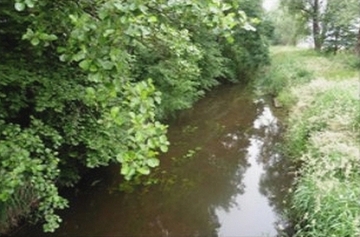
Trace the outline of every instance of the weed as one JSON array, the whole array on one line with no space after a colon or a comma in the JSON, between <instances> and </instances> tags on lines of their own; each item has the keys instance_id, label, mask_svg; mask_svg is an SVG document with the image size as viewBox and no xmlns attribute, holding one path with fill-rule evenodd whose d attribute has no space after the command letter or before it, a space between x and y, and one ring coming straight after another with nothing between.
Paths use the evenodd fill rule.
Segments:
<instances>
[{"instance_id":1,"label":"weed","mask_svg":"<svg viewBox=\"0 0 360 237\"><path fill-rule=\"evenodd\" d=\"M277 97L277 99L280 104L281 105L285 107L285 108L289 108L297 102L297 100L296 96L291 93L291 91L287 90L283 90L281 91L280 91Z\"/></svg>"},{"instance_id":2,"label":"weed","mask_svg":"<svg viewBox=\"0 0 360 237\"><path fill-rule=\"evenodd\" d=\"M323 237L356 237L360 236L360 207L359 203L360 187L359 138L360 121L359 92L359 82L356 76L357 61L353 55L341 54L326 57L320 54L306 51L275 48L273 66L267 71L278 70L272 74L277 77L269 83L268 91L277 92L278 99L289 107L290 114L287 125L285 150L295 163L301 163L298 173L299 173L291 200L292 206L287 215L297 224L295 236L302 237L312 236ZM283 63L279 67L278 63ZM286 63L285 58L289 59Z\"/></svg>"},{"instance_id":3,"label":"weed","mask_svg":"<svg viewBox=\"0 0 360 237\"><path fill-rule=\"evenodd\" d=\"M38 201L36 197L37 197L35 190L29 185L17 190L11 198L5 202L0 202L0 234L2 234L6 231L18 225L21 219L29 215L33 208L37 205Z\"/></svg>"},{"instance_id":4,"label":"weed","mask_svg":"<svg viewBox=\"0 0 360 237\"><path fill-rule=\"evenodd\" d=\"M261 74L256 82L256 87L260 88L264 94L270 94L275 97L279 97L277 99L281 104L282 106L289 107L295 103L294 98L288 90L290 87L297 86L301 85L310 81L314 78L313 72L305 67L302 63L302 58L307 57L314 54L310 51L291 51L291 55L289 53L292 48L288 47L275 47L272 51L272 61L271 65L266 68Z\"/></svg>"},{"instance_id":5,"label":"weed","mask_svg":"<svg viewBox=\"0 0 360 237\"><path fill-rule=\"evenodd\" d=\"M287 135L289 138L288 147L293 157L302 160L301 176L297 184L293 199L293 208L298 214L299 221L297 236L359 236L359 227L360 207L357 202L360 192L358 185L360 178L359 172L360 168L358 157L359 152L352 127L353 122L357 115L357 106L356 89L354 80L348 80L343 82L329 82L322 81L323 89L313 93L311 99L306 97L306 107L295 113L296 117L289 121L289 127ZM302 216L307 212L306 219ZM309 89L308 85L302 89ZM301 92L301 87L296 90ZM301 96L297 99L301 101Z\"/></svg>"}]
</instances>

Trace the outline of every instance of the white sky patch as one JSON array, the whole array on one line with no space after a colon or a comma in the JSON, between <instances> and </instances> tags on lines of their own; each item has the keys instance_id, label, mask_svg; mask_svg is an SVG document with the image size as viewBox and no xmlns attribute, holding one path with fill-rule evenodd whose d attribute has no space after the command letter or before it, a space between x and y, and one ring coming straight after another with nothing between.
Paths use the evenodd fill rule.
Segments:
<instances>
[{"instance_id":1,"label":"white sky patch","mask_svg":"<svg viewBox=\"0 0 360 237\"><path fill-rule=\"evenodd\" d=\"M279 0L263 0L263 5L262 3L263 8L267 11L274 10L278 5Z\"/></svg>"}]
</instances>

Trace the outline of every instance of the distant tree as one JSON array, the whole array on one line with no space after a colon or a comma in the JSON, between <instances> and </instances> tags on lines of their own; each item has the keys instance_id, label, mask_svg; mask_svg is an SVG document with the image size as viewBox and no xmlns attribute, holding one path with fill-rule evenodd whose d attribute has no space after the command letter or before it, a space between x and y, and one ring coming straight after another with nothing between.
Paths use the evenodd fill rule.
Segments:
<instances>
[{"instance_id":1,"label":"distant tree","mask_svg":"<svg viewBox=\"0 0 360 237\"><path fill-rule=\"evenodd\" d=\"M342 47L350 47L355 45L354 42L356 32L354 28L356 26L356 22L360 16L360 4L358 0L349 0L345 1L331 0L281 0L281 6L286 7L295 19L304 19L303 24L311 26L311 33L313 38L315 50L320 51L325 46L326 50L330 50L335 52ZM301 18L297 18L300 14Z\"/></svg>"},{"instance_id":2,"label":"distant tree","mask_svg":"<svg viewBox=\"0 0 360 237\"><path fill-rule=\"evenodd\" d=\"M326 10L323 16L322 22L323 34L322 36L324 45L323 46L324 50L335 53L340 49L346 49L355 48L357 35L357 25L360 24L360 3L356 0L339 1L337 0L327 0Z\"/></svg>"},{"instance_id":3,"label":"distant tree","mask_svg":"<svg viewBox=\"0 0 360 237\"><path fill-rule=\"evenodd\" d=\"M296 45L299 41L299 40L303 38L307 35L309 30L307 26L304 22L304 17L298 14L294 15L285 8L284 7L280 7L276 9L267 13L267 17L274 27L273 34L271 37L272 44L278 45Z\"/></svg>"},{"instance_id":4,"label":"distant tree","mask_svg":"<svg viewBox=\"0 0 360 237\"><path fill-rule=\"evenodd\" d=\"M320 0L281 0L281 6L287 8L291 14L295 17L300 16L305 19L304 24L310 23L313 37L315 50L320 51L322 46L321 28L320 23L321 25L321 17L324 5L324 1Z\"/></svg>"}]
</instances>

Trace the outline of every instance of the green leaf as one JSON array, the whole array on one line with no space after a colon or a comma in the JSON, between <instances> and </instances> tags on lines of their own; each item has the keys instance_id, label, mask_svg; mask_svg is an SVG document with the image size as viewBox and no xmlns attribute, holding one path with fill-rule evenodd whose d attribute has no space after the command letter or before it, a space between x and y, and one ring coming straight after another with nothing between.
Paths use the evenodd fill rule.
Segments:
<instances>
[{"instance_id":1,"label":"green leaf","mask_svg":"<svg viewBox=\"0 0 360 237\"><path fill-rule=\"evenodd\" d=\"M115 30L113 29L109 29L105 30L105 32L103 34L104 37L107 37L115 32Z\"/></svg>"},{"instance_id":2,"label":"green leaf","mask_svg":"<svg viewBox=\"0 0 360 237\"><path fill-rule=\"evenodd\" d=\"M56 51L57 49L57 53L62 53L66 52L66 48L61 46L57 47Z\"/></svg>"},{"instance_id":3,"label":"green leaf","mask_svg":"<svg viewBox=\"0 0 360 237\"><path fill-rule=\"evenodd\" d=\"M155 96L154 99L157 104L161 104L161 96Z\"/></svg>"},{"instance_id":4,"label":"green leaf","mask_svg":"<svg viewBox=\"0 0 360 237\"><path fill-rule=\"evenodd\" d=\"M150 23L154 23L158 21L156 20L158 20L156 16L151 16L148 18L148 22Z\"/></svg>"},{"instance_id":5,"label":"green leaf","mask_svg":"<svg viewBox=\"0 0 360 237\"><path fill-rule=\"evenodd\" d=\"M104 10L100 10L99 14L99 18L102 20L104 20L108 15L108 11Z\"/></svg>"},{"instance_id":6,"label":"green leaf","mask_svg":"<svg viewBox=\"0 0 360 237\"><path fill-rule=\"evenodd\" d=\"M131 11L133 11L137 9L137 5L135 3L131 3L129 8L130 8Z\"/></svg>"},{"instance_id":7,"label":"green leaf","mask_svg":"<svg viewBox=\"0 0 360 237\"><path fill-rule=\"evenodd\" d=\"M92 82L96 82L96 83L100 82L102 77L100 73L93 73L88 75L88 80Z\"/></svg>"},{"instance_id":8,"label":"green leaf","mask_svg":"<svg viewBox=\"0 0 360 237\"><path fill-rule=\"evenodd\" d=\"M155 148L156 146L153 140L153 139L150 138L149 140L148 138L147 145L149 148Z\"/></svg>"},{"instance_id":9,"label":"green leaf","mask_svg":"<svg viewBox=\"0 0 360 237\"><path fill-rule=\"evenodd\" d=\"M141 167L136 170L141 174L146 175L150 174L150 170L149 167L146 166L142 167Z\"/></svg>"},{"instance_id":10,"label":"green leaf","mask_svg":"<svg viewBox=\"0 0 360 237\"><path fill-rule=\"evenodd\" d=\"M114 65L111 61L107 60L98 60L99 63L102 68L106 70L110 70L112 69Z\"/></svg>"},{"instance_id":11,"label":"green leaf","mask_svg":"<svg viewBox=\"0 0 360 237\"><path fill-rule=\"evenodd\" d=\"M121 10L122 11L124 7L123 6L121 3L115 2L113 3L114 7L118 10Z\"/></svg>"},{"instance_id":12,"label":"green leaf","mask_svg":"<svg viewBox=\"0 0 360 237\"><path fill-rule=\"evenodd\" d=\"M147 9L148 10L147 6L143 5L140 5L139 8L141 12L146 14Z\"/></svg>"},{"instance_id":13,"label":"green leaf","mask_svg":"<svg viewBox=\"0 0 360 237\"><path fill-rule=\"evenodd\" d=\"M25 4L20 2L16 2L18 3L15 3L15 9L18 11L23 11L25 8Z\"/></svg>"},{"instance_id":14,"label":"green leaf","mask_svg":"<svg viewBox=\"0 0 360 237\"><path fill-rule=\"evenodd\" d=\"M31 43L33 46L37 46L40 42L39 38L35 37L31 39Z\"/></svg>"},{"instance_id":15,"label":"green leaf","mask_svg":"<svg viewBox=\"0 0 360 237\"><path fill-rule=\"evenodd\" d=\"M70 14L69 17L73 24L77 23L78 19L78 17L74 15Z\"/></svg>"},{"instance_id":16,"label":"green leaf","mask_svg":"<svg viewBox=\"0 0 360 237\"><path fill-rule=\"evenodd\" d=\"M235 40L232 36L227 36L226 39L229 44L233 44Z\"/></svg>"},{"instance_id":17,"label":"green leaf","mask_svg":"<svg viewBox=\"0 0 360 237\"><path fill-rule=\"evenodd\" d=\"M160 149L163 153L166 153L168 150L168 146L164 145L162 145L161 144Z\"/></svg>"},{"instance_id":18,"label":"green leaf","mask_svg":"<svg viewBox=\"0 0 360 237\"><path fill-rule=\"evenodd\" d=\"M125 174L125 178L126 180L130 180L135 173L135 169L132 167L131 166L128 170L127 174Z\"/></svg>"},{"instance_id":19,"label":"green leaf","mask_svg":"<svg viewBox=\"0 0 360 237\"><path fill-rule=\"evenodd\" d=\"M34 3L33 0L25 0L26 5L30 8L33 8L34 7Z\"/></svg>"},{"instance_id":20,"label":"green leaf","mask_svg":"<svg viewBox=\"0 0 360 237\"><path fill-rule=\"evenodd\" d=\"M111 110L110 114L111 112L111 117L114 118L116 118L118 116L120 109L119 107L112 107Z\"/></svg>"},{"instance_id":21,"label":"green leaf","mask_svg":"<svg viewBox=\"0 0 360 237\"><path fill-rule=\"evenodd\" d=\"M88 70L91 64L91 61L90 60L86 60L86 59L82 61L79 63L80 68L82 68L84 70Z\"/></svg>"},{"instance_id":22,"label":"green leaf","mask_svg":"<svg viewBox=\"0 0 360 237\"><path fill-rule=\"evenodd\" d=\"M87 95L93 97L94 97L96 92L95 93L95 89L92 87L87 87L86 90L85 89Z\"/></svg>"},{"instance_id":23,"label":"green leaf","mask_svg":"<svg viewBox=\"0 0 360 237\"><path fill-rule=\"evenodd\" d=\"M128 165L124 164L123 165L121 168L121 174L123 175L127 175L129 173L130 169L130 167Z\"/></svg>"},{"instance_id":24,"label":"green leaf","mask_svg":"<svg viewBox=\"0 0 360 237\"><path fill-rule=\"evenodd\" d=\"M163 135L159 137L160 142L162 143L166 143L167 141L167 137L164 135Z\"/></svg>"},{"instance_id":25,"label":"green leaf","mask_svg":"<svg viewBox=\"0 0 360 237\"><path fill-rule=\"evenodd\" d=\"M123 153L120 153L116 155L116 159L119 163L123 163L124 161L124 157Z\"/></svg>"},{"instance_id":26,"label":"green leaf","mask_svg":"<svg viewBox=\"0 0 360 237\"><path fill-rule=\"evenodd\" d=\"M80 51L71 58L75 61L79 61L85 58L86 56L85 52L84 51Z\"/></svg>"},{"instance_id":27,"label":"green leaf","mask_svg":"<svg viewBox=\"0 0 360 237\"><path fill-rule=\"evenodd\" d=\"M245 23L243 27L245 30L252 31L256 31L256 28L249 24L250 23Z\"/></svg>"},{"instance_id":28,"label":"green leaf","mask_svg":"<svg viewBox=\"0 0 360 237\"><path fill-rule=\"evenodd\" d=\"M147 160L147 164L148 166L153 168L159 166L160 162L158 159L154 158L151 158Z\"/></svg>"},{"instance_id":29,"label":"green leaf","mask_svg":"<svg viewBox=\"0 0 360 237\"><path fill-rule=\"evenodd\" d=\"M59 56L59 60L63 62L67 61L68 57L66 54L63 54Z\"/></svg>"},{"instance_id":30,"label":"green leaf","mask_svg":"<svg viewBox=\"0 0 360 237\"><path fill-rule=\"evenodd\" d=\"M133 120L136 116L136 114L134 112L130 111L129 114L129 115Z\"/></svg>"},{"instance_id":31,"label":"green leaf","mask_svg":"<svg viewBox=\"0 0 360 237\"><path fill-rule=\"evenodd\" d=\"M34 33L32 29L28 28L27 31L22 37L23 41L25 39L30 39L34 37Z\"/></svg>"}]
</instances>

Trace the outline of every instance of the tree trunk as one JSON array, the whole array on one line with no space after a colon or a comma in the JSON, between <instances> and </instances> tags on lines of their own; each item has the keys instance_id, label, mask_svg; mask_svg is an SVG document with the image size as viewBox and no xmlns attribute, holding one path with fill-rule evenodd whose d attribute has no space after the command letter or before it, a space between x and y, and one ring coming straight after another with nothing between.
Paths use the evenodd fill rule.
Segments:
<instances>
[{"instance_id":1,"label":"tree trunk","mask_svg":"<svg viewBox=\"0 0 360 237\"><path fill-rule=\"evenodd\" d=\"M357 42L355 48L356 55L359 57L359 61L360 59L360 26L359 29L357 37Z\"/></svg>"},{"instance_id":2,"label":"tree trunk","mask_svg":"<svg viewBox=\"0 0 360 237\"><path fill-rule=\"evenodd\" d=\"M316 51L320 51L322 46L322 42L320 28L320 21L319 16L320 18L320 13L319 0L314 0L313 11L312 21L313 29L313 36L315 49Z\"/></svg>"},{"instance_id":3,"label":"tree trunk","mask_svg":"<svg viewBox=\"0 0 360 237\"><path fill-rule=\"evenodd\" d=\"M339 50L340 30L339 28L336 28L335 33L334 45L333 54L336 55L338 50Z\"/></svg>"}]
</instances>

